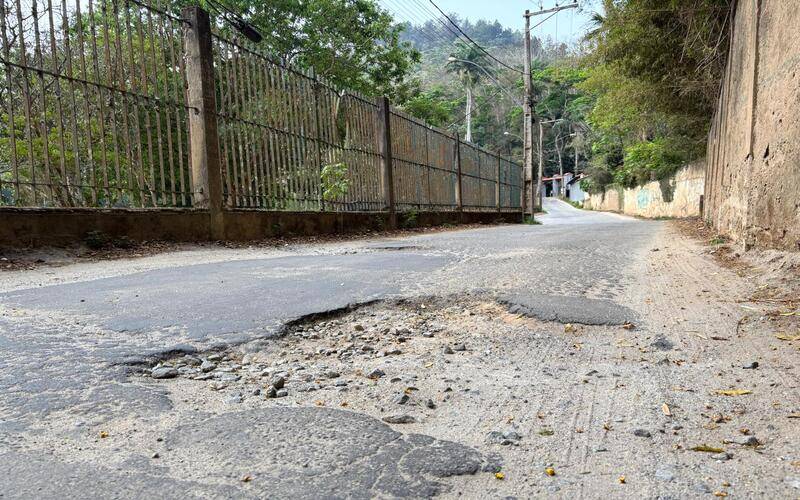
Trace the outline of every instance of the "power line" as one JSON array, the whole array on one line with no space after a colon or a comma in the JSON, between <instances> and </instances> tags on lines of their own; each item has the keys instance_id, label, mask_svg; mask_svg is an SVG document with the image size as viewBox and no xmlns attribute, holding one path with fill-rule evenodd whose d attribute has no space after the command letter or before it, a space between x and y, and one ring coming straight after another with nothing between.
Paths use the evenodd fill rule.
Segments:
<instances>
[{"instance_id":1,"label":"power line","mask_svg":"<svg viewBox=\"0 0 800 500\"><path fill-rule=\"evenodd\" d=\"M441 19L428 7L419 0L412 0L413 3L404 3L399 0L391 2L397 12L401 12L398 7L402 5L402 11L406 16L410 15L414 26L421 34L426 32L416 26L426 26L431 23L432 34L433 33L446 43L456 46L458 42L468 44L471 42L465 39L459 32L454 30L450 25ZM515 80L509 75L501 73L493 74L494 77L503 79L509 85L515 85ZM420 19L412 19L421 15L426 21L424 24ZM436 27L437 21L441 26L437 31ZM489 59L488 63L494 63L495 61Z\"/></svg>"},{"instance_id":2,"label":"power line","mask_svg":"<svg viewBox=\"0 0 800 500\"><path fill-rule=\"evenodd\" d=\"M428 29L424 24L420 23L418 18L414 14L410 14L406 9L400 7L392 1L391 3L391 7L388 6L396 17L404 19L419 37L432 46L438 46L442 44L449 44L453 42L447 38L440 32L433 29Z\"/></svg>"},{"instance_id":3,"label":"power line","mask_svg":"<svg viewBox=\"0 0 800 500\"><path fill-rule=\"evenodd\" d=\"M546 22L551 18L557 14L557 12L553 12L548 16L544 19L536 24L530 27L529 32L545 23Z\"/></svg>"},{"instance_id":4,"label":"power line","mask_svg":"<svg viewBox=\"0 0 800 500\"><path fill-rule=\"evenodd\" d=\"M507 64L493 55L467 35L449 16L443 12L433 0L428 0L441 14L447 20L468 40L476 47L483 52L492 59L501 65L512 71L519 73L523 73L523 72Z\"/></svg>"},{"instance_id":5,"label":"power line","mask_svg":"<svg viewBox=\"0 0 800 500\"><path fill-rule=\"evenodd\" d=\"M432 23L429 25L419 19L419 12L411 10L410 6L404 4L399 0L396 4L393 0L392 3L394 12L409 20L415 31L423 35L426 40L433 45L437 45L443 42L445 44L454 44L455 42L445 33L439 27L438 31L434 19L428 19ZM426 17L423 13L423 17Z\"/></svg>"},{"instance_id":6,"label":"power line","mask_svg":"<svg viewBox=\"0 0 800 500\"><path fill-rule=\"evenodd\" d=\"M468 45L476 43L471 39L462 31L455 31L453 27L442 19L429 7L420 0L412 0L419 8L422 12L424 17L426 15L437 21L450 33L455 36L454 45L458 42ZM492 76L503 79L509 85L513 86L516 82L514 78L507 74L499 73ZM486 63L494 63L498 62L503 63L487 53L491 57ZM444 14L442 15L460 30L456 24ZM437 7L440 13L443 12ZM484 71L489 71L484 68Z\"/></svg>"}]
</instances>

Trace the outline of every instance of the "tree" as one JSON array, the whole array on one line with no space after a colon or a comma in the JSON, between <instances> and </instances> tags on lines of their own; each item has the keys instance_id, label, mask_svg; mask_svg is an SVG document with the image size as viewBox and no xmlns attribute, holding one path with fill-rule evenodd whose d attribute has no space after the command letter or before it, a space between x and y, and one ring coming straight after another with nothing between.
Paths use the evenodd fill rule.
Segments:
<instances>
[{"instance_id":1,"label":"tree","mask_svg":"<svg viewBox=\"0 0 800 500\"><path fill-rule=\"evenodd\" d=\"M587 37L593 48L585 62L588 78L578 87L595 101L586 118L592 130L592 174L596 187L611 181L627 185L668 177L683 164L704 155L710 118L713 114L726 58L730 21L730 0L603 0L604 14L594 16L594 28Z\"/></svg>"},{"instance_id":2,"label":"tree","mask_svg":"<svg viewBox=\"0 0 800 500\"><path fill-rule=\"evenodd\" d=\"M416 95L408 100L402 105L402 109L406 112L422 120L431 125L438 127L444 127L452 122L452 117L456 103L448 99L446 95L446 90L441 86L436 86L429 90L421 91Z\"/></svg>"},{"instance_id":3,"label":"tree","mask_svg":"<svg viewBox=\"0 0 800 500\"><path fill-rule=\"evenodd\" d=\"M466 104L465 111L466 129L465 140L472 143L472 127L473 93L475 87L478 83L485 75L486 55L473 45L468 45L460 42L448 61L447 66L448 71L457 75L465 90L466 94Z\"/></svg>"},{"instance_id":4,"label":"tree","mask_svg":"<svg viewBox=\"0 0 800 500\"><path fill-rule=\"evenodd\" d=\"M230 6L258 29L264 38L259 46L285 63L313 70L319 75L343 89L353 90L371 96L385 95L399 104L410 96L408 76L413 66L420 58L419 52L409 43L399 40L404 27L398 23L373 0L229 0L226 4ZM191 0L178 0L185 4Z\"/></svg>"}]
</instances>

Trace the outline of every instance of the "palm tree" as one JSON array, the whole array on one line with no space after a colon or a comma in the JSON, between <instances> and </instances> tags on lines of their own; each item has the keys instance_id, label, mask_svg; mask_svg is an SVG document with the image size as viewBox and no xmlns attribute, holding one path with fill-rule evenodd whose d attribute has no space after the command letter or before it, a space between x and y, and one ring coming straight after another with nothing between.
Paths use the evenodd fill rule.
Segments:
<instances>
[{"instance_id":1,"label":"palm tree","mask_svg":"<svg viewBox=\"0 0 800 500\"><path fill-rule=\"evenodd\" d=\"M486 70L485 67L486 58L484 53L474 46L459 42L456 51L450 55L447 65L447 71L451 73L457 74L465 88L466 92L466 110L465 114L466 124L466 131L465 140L472 143L472 122L473 100L473 92L476 85L485 75Z\"/></svg>"}]
</instances>

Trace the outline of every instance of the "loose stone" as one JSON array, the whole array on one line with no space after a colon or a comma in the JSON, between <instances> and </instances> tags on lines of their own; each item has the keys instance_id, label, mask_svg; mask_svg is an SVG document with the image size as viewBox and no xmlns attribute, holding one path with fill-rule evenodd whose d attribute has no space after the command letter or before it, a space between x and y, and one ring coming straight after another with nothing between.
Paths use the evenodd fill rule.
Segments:
<instances>
[{"instance_id":1,"label":"loose stone","mask_svg":"<svg viewBox=\"0 0 800 500\"><path fill-rule=\"evenodd\" d=\"M412 416L404 414L402 415L391 415L383 417L382 420L387 423L394 424L406 424L415 423L416 419Z\"/></svg>"},{"instance_id":2,"label":"loose stone","mask_svg":"<svg viewBox=\"0 0 800 500\"><path fill-rule=\"evenodd\" d=\"M153 368L151 371L151 377L155 379L169 379L177 377L179 375L179 371L172 367L168 367L164 366L164 367Z\"/></svg>"},{"instance_id":3,"label":"loose stone","mask_svg":"<svg viewBox=\"0 0 800 500\"><path fill-rule=\"evenodd\" d=\"M273 377L271 381L271 386L278 390L283 388L285 384L285 377L279 375L274 377Z\"/></svg>"}]
</instances>

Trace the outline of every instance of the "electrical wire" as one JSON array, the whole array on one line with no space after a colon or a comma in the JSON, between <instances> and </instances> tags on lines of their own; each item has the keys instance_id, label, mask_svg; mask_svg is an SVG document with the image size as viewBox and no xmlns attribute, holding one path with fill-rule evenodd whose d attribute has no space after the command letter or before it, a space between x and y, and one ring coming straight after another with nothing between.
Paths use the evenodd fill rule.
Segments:
<instances>
[{"instance_id":1,"label":"electrical wire","mask_svg":"<svg viewBox=\"0 0 800 500\"><path fill-rule=\"evenodd\" d=\"M470 42L476 47L497 63L510 70L524 75L524 72L509 65L496 57L471 38L446 14L445 14L433 0L428 0L441 14L448 21Z\"/></svg>"},{"instance_id":2,"label":"electrical wire","mask_svg":"<svg viewBox=\"0 0 800 500\"><path fill-rule=\"evenodd\" d=\"M464 39L461 35L446 23L436 16L437 15L418 0L412 0L414 4L406 4L402 5L405 9L398 9L399 5L404 3L398 0L396 4L394 0L386 0L394 6L395 13L402 13L404 18L409 19L409 12L411 16L421 16L431 22L431 28L433 32L438 38L446 43L451 44L458 48L458 42L469 44L469 41ZM504 80L506 84L513 86L517 81L506 74L492 72L490 66L488 69L481 66L492 78ZM413 18L411 22L419 33L425 33L425 30L420 30L418 26L427 26L427 23L417 25L421 20ZM437 20L442 26L437 31L436 27ZM430 34L427 38L423 37L430 41ZM495 63L490 60L489 63Z\"/></svg>"}]
</instances>

